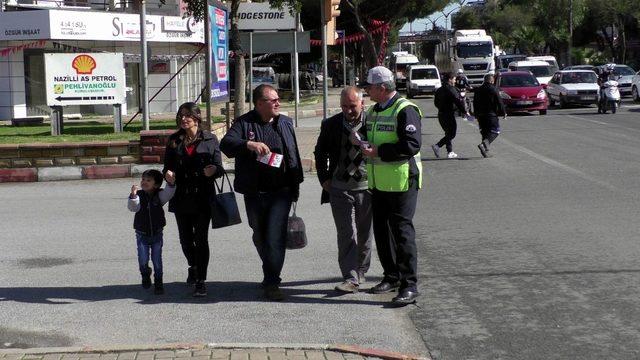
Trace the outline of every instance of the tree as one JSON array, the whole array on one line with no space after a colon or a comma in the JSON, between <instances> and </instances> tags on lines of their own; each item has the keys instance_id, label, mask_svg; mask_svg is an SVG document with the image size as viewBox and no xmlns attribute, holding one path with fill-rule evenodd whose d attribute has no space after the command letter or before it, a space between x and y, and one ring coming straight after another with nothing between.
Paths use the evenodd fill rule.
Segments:
<instances>
[{"instance_id":1,"label":"tree","mask_svg":"<svg viewBox=\"0 0 640 360\"><path fill-rule=\"evenodd\" d=\"M234 52L235 56L235 66L233 70L235 74L235 82L234 113L236 117L246 112L245 106L246 98L244 89L246 88L246 78L245 59L247 52L242 47L240 43L240 33L238 27L238 12L240 0L228 0L230 23L230 50ZM184 0L187 5L187 11L189 15L194 17L196 20L201 21L207 13L207 0ZM292 12L300 10L301 5L301 0L269 0L270 6L282 9L285 5Z\"/></svg>"},{"instance_id":2,"label":"tree","mask_svg":"<svg viewBox=\"0 0 640 360\"><path fill-rule=\"evenodd\" d=\"M351 21L353 21L357 30L365 35L365 40L363 43L365 64L370 68L378 65L378 58L379 50L381 45L382 37L379 37L377 46L373 35L370 34L366 25L372 23L372 19L382 21L389 25L391 31L396 31L407 22L420 18L426 17L435 11L443 9L451 0L346 0L342 0L341 8L343 10L347 9L352 16Z\"/></svg>"}]
</instances>

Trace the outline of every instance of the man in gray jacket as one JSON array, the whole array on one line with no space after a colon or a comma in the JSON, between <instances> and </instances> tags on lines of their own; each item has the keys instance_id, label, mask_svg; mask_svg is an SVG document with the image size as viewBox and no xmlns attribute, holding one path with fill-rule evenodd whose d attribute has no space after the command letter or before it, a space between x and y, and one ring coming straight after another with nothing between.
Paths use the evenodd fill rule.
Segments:
<instances>
[{"instance_id":1,"label":"man in gray jacket","mask_svg":"<svg viewBox=\"0 0 640 360\"><path fill-rule=\"evenodd\" d=\"M357 87L346 87L341 94L341 104L342 112L322 121L320 134L314 151L317 174L322 188L321 203L330 202L337 230L338 260L344 282L334 287L338 291L348 293L357 292L370 265L371 253L372 230L371 194L368 188L366 167L358 139L366 136L365 116L363 94Z\"/></svg>"}]
</instances>

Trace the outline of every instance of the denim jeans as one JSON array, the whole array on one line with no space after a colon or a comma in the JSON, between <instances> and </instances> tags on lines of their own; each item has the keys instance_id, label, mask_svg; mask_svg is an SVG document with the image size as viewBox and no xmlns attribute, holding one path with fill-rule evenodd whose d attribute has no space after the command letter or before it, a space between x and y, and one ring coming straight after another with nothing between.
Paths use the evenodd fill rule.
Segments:
<instances>
[{"instance_id":1,"label":"denim jeans","mask_svg":"<svg viewBox=\"0 0 640 360\"><path fill-rule=\"evenodd\" d=\"M262 262L262 266L264 276L263 285L278 285L281 281L280 275L283 267L285 257L288 217L292 202L292 195L288 189L275 192L261 193L254 195L245 195L244 198L249 225L253 231L253 241Z\"/></svg>"},{"instance_id":2,"label":"denim jeans","mask_svg":"<svg viewBox=\"0 0 640 360\"><path fill-rule=\"evenodd\" d=\"M157 279L162 279L163 272L162 257L163 236L162 232L149 236L136 231L137 249L139 267L141 275L150 275L150 271L148 264L150 256L153 264L154 276Z\"/></svg>"}]
</instances>

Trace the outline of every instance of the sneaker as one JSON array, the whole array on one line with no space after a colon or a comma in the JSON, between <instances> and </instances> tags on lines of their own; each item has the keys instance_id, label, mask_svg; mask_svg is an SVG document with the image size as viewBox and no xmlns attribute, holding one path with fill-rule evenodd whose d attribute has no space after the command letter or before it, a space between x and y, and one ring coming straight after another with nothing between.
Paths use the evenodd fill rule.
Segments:
<instances>
[{"instance_id":1,"label":"sneaker","mask_svg":"<svg viewBox=\"0 0 640 360\"><path fill-rule=\"evenodd\" d=\"M359 285L354 283L350 281L344 281L344 282L336 286L334 290L345 293L357 293L359 289Z\"/></svg>"},{"instance_id":2,"label":"sneaker","mask_svg":"<svg viewBox=\"0 0 640 360\"><path fill-rule=\"evenodd\" d=\"M484 144L479 144L478 147L483 157L486 158L488 157L487 150L483 145Z\"/></svg>"},{"instance_id":3,"label":"sneaker","mask_svg":"<svg viewBox=\"0 0 640 360\"><path fill-rule=\"evenodd\" d=\"M149 289L151 286L151 269L149 268L147 268L147 272L142 274L142 287L145 289Z\"/></svg>"},{"instance_id":4,"label":"sneaker","mask_svg":"<svg viewBox=\"0 0 640 360\"><path fill-rule=\"evenodd\" d=\"M194 285L196 282L195 276L196 270L195 272L195 267L189 267L188 270L188 276L186 282L189 285Z\"/></svg>"},{"instance_id":5,"label":"sneaker","mask_svg":"<svg viewBox=\"0 0 640 360\"><path fill-rule=\"evenodd\" d=\"M207 296L207 292L206 287L204 281L196 281L195 286L194 292L193 293L193 297L203 297Z\"/></svg>"},{"instance_id":6,"label":"sneaker","mask_svg":"<svg viewBox=\"0 0 640 360\"><path fill-rule=\"evenodd\" d=\"M449 159L458 158L458 155L454 152L452 151L448 153L448 157Z\"/></svg>"},{"instance_id":7,"label":"sneaker","mask_svg":"<svg viewBox=\"0 0 640 360\"><path fill-rule=\"evenodd\" d=\"M154 294L159 295L165 294L164 293L163 281L160 279L156 279L154 283Z\"/></svg>"},{"instance_id":8,"label":"sneaker","mask_svg":"<svg viewBox=\"0 0 640 360\"><path fill-rule=\"evenodd\" d=\"M440 148L436 145L435 144L431 146L432 149L436 158L440 158Z\"/></svg>"},{"instance_id":9,"label":"sneaker","mask_svg":"<svg viewBox=\"0 0 640 360\"><path fill-rule=\"evenodd\" d=\"M266 287L265 285L264 293L266 298L272 301L283 301L285 298L285 296L277 285L267 285Z\"/></svg>"}]
</instances>

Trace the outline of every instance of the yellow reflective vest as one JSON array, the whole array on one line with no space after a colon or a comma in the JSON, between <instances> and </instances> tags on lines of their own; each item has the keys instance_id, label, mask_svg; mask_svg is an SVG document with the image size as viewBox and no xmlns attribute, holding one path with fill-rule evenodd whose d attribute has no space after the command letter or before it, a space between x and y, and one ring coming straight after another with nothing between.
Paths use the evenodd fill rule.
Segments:
<instances>
[{"instance_id":1,"label":"yellow reflective vest","mask_svg":"<svg viewBox=\"0 0 640 360\"><path fill-rule=\"evenodd\" d=\"M368 184L370 189L376 189L380 191L393 192L403 192L409 190L409 172L410 170L409 159L400 161L392 161L390 162L382 161L379 157L367 158ZM367 139L369 143L378 147L383 144L392 143L396 143L400 140L397 134L397 116L400 111L408 106L413 106L422 117L419 107L408 100L403 98L398 98L393 105L382 111L375 111L373 106L368 110L367 117ZM418 179L418 188L422 188L422 169L420 151L414 157L419 172Z\"/></svg>"}]
</instances>

